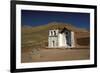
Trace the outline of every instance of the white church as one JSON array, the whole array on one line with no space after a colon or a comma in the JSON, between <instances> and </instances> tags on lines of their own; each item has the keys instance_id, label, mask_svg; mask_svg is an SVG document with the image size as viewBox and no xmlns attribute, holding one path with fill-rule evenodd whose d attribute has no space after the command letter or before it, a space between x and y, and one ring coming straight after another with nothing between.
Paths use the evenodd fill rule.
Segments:
<instances>
[{"instance_id":1,"label":"white church","mask_svg":"<svg viewBox=\"0 0 100 73\"><path fill-rule=\"evenodd\" d=\"M49 30L48 39L48 48L71 48L75 47L74 38L74 32L66 29L67 28L63 28L62 30L57 29Z\"/></svg>"}]
</instances>

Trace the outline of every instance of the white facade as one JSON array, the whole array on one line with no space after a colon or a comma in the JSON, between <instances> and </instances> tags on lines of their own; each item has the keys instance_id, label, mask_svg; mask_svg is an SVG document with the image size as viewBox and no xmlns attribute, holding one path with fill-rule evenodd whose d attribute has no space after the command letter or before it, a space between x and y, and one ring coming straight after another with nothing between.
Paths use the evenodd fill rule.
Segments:
<instances>
[{"instance_id":1,"label":"white facade","mask_svg":"<svg viewBox=\"0 0 100 73\"><path fill-rule=\"evenodd\" d=\"M67 31L67 33L62 32L61 34L60 30L49 30L48 43L48 48L71 48L75 47L74 42L74 32L70 31Z\"/></svg>"},{"instance_id":2,"label":"white facade","mask_svg":"<svg viewBox=\"0 0 100 73\"><path fill-rule=\"evenodd\" d=\"M54 48L58 47L58 30L49 30L48 43L48 47L50 48Z\"/></svg>"}]
</instances>

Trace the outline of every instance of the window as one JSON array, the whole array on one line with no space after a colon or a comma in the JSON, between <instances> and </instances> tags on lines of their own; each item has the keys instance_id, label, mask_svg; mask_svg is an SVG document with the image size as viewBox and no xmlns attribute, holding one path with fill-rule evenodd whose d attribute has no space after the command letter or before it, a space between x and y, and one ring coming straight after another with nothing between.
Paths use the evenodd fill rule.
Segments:
<instances>
[{"instance_id":1,"label":"window","mask_svg":"<svg viewBox=\"0 0 100 73\"><path fill-rule=\"evenodd\" d=\"M54 35L56 35L56 31L54 31Z\"/></svg>"},{"instance_id":2,"label":"window","mask_svg":"<svg viewBox=\"0 0 100 73\"><path fill-rule=\"evenodd\" d=\"M51 30L51 35L52 37L53 33Z\"/></svg>"}]
</instances>

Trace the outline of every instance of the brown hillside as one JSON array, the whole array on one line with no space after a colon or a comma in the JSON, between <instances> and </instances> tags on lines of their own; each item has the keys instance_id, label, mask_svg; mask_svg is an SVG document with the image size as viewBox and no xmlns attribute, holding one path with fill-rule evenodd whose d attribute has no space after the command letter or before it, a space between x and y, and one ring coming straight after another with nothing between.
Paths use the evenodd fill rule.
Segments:
<instances>
[{"instance_id":1,"label":"brown hillside","mask_svg":"<svg viewBox=\"0 0 100 73\"><path fill-rule=\"evenodd\" d=\"M52 23L48 23L47 25L38 26L34 27L27 27L29 28L25 27L22 27L22 34L20 35L22 35L21 39L22 37L21 41L22 41L21 45L22 43L22 48L28 48L39 47L43 47L47 46L48 40L48 30L53 29L60 29L67 28L67 29L75 32L75 42L78 44L74 44L77 46L78 49L81 45L81 47L84 46L82 47L89 45L89 35L90 35L89 31L88 31L84 29L78 28L70 24L62 23L54 22L50 22ZM83 41L84 40L86 41Z\"/></svg>"}]
</instances>

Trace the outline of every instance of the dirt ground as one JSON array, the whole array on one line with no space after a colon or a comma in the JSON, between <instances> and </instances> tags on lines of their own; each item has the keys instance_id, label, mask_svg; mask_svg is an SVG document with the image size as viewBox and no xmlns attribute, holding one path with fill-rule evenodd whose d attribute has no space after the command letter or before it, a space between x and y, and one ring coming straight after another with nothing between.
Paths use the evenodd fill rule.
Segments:
<instances>
[{"instance_id":1,"label":"dirt ground","mask_svg":"<svg viewBox=\"0 0 100 73\"><path fill-rule=\"evenodd\" d=\"M21 61L22 63L35 62L40 62L55 61L60 61L75 60L83 60L91 58L90 57L90 49L24 49L23 51L22 49L21 56Z\"/></svg>"}]
</instances>

